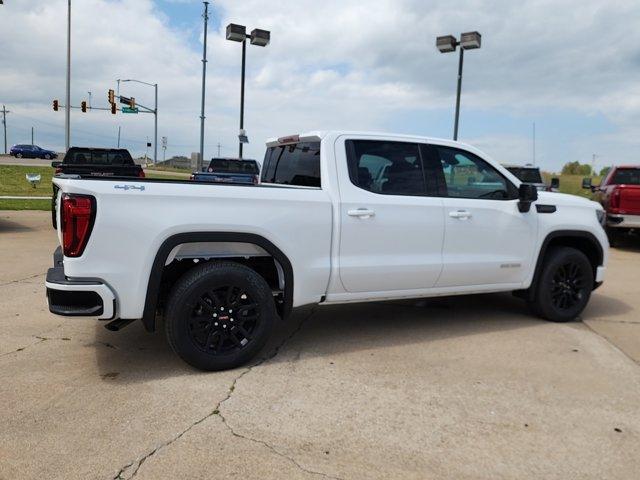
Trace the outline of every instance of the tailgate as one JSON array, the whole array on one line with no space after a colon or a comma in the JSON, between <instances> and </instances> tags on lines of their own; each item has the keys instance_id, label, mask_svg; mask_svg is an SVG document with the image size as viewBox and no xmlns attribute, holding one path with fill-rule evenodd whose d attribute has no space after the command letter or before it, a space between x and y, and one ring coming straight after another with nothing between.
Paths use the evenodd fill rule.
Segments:
<instances>
[{"instance_id":1,"label":"tailgate","mask_svg":"<svg viewBox=\"0 0 640 480\"><path fill-rule=\"evenodd\" d=\"M640 215L640 185L625 185L618 187L620 191L620 204L619 208L621 212L634 215Z\"/></svg>"}]
</instances>

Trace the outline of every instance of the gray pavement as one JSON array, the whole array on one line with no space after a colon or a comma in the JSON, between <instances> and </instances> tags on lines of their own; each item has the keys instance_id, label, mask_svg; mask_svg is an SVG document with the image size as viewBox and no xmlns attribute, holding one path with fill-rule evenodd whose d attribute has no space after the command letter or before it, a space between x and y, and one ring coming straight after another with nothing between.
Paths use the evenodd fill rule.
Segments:
<instances>
[{"instance_id":1,"label":"gray pavement","mask_svg":"<svg viewBox=\"0 0 640 480\"><path fill-rule=\"evenodd\" d=\"M594 295L581 323L552 324L529 317L520 301L507 294L435 300L319 308L299 313L278 330L256 364L224 373L201 373L186 366L171 351L160 334L148 335L137 323L115 334L91 319L54 317L47 310L42 279L56 242L47 212L0 212L0 406L0 479L138 478L347 479L395 478L490 479L638 479L640 432L640 298L637 281L640 264L640 248L614 249L606 283Z\"/></svg>"},{"instance_id":2,"label":"gray pavement","mask_svg":"<svg viewBox=\"0 0 640 480\"><path fill-rule=\"evenodd\" d=\"M17 158L7 155L2 154L0 157L0 165L7 165L30 166L51 166L51 162L54 160L37 159ZM61 158L59 156L58 160Z\"/></svg>"}]
</instances>

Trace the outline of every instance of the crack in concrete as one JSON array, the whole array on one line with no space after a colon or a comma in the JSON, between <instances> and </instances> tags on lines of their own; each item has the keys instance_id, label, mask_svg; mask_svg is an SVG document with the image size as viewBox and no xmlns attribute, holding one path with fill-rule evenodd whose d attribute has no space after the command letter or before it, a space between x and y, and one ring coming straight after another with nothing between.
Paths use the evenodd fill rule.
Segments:
<instances>
[{"instance_id":1,"label":"crack in concrete","mask_svg":"<svg viewBox=\"0 0 640 480\"><path fill-rule=\"evenodd\" d=\"M39 273L31 276L20 279L18 279L3 283L0 283L0 287L14 284L18 283L35 278L44 275L43 273Z\"/></svg>"},{"instance_id":2,"label":"crack in concrete","mask_svg":"<svg viewBox=\"0 0 640 480\"><path fill-rule=\"evenodd\" d=\"M244 439L264 446L277 455L289 461L302 471L307 473L337 480L342 479L324 473L311 470L304 467L293 458L277 450L276 448L264 441L241 435L234 431L220 411L221 406L230 399L234 392L238 381L257 367L274 358L280 351L285 344L289 341L301 330L304 325L315 313L315 308L308 316L301 321L297 328L278 345L277 345L271 353L262 358L256 363L244 368L239 375L234 378L224 398L219 401L211 412L193 423L169 440L157 446L152 450L140 458L129 463L123 466L112 479L115 480L129 480L136 476L138 472L147 459L153 456L159 451L169 446L178 440L192 429L213 416L219 416L224 425L235 437Z\"/></svg>"},{"instance_id":3,"label":"crack in concrete","mask_svg":"<svg viewBox=\"0 0 640 480\"><path fill-rule=\"evenodd\" d=\"M40 334L31 336L37 340L29 344L18 348L12 351L1 353L0 356L1 357L21 352L26 349L44 342L48 340L68 340L68 338L66 337L57 338L47 337L45 335L50 332L56 329L61 327L61 324L57 325L57 326L50 329Z\"/></svg>"},{"instance_id":4,"label":"crack in concrete","mask_svg":"<svg viewBox=\"0 0 640 480\"><path fill-rule=\"evenodd\" d=\"M585 321L588 322L593 322L614 323L629 324L636 325L640 325L640 322L632 321L621 320L609 319L605 319L593 318Z\"/></svg>"}]
</instances>

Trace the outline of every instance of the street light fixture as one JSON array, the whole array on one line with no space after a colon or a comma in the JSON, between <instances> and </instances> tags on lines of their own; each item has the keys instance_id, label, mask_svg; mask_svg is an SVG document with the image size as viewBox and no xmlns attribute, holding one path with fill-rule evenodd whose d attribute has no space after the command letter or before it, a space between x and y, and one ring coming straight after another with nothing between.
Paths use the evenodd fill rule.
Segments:
<instances>
[{"instance_id":1,"label":"street light fixture","mask_svg":"<svg viewBox=\"0 0 640 480\"><path fill-rule=\"evenodd\" d=\"M436 38L436 46L441 53L449 53L454 52L459 45L460 47L459 66L458 71L456 104L454 128L454 134L453 139L457 140L458 136L459 116L463 66L464 50L477 49L481 47L481 34L476 31L470 32L462 33L459 42L453 35L441 36Z\"/></svg>"},{"instance_id":2,"label":"street light fixture","mask_svg":"<svg viewBox=\"0 0 640 480\"><path fill-rule=\"evenodd\" d=\"M245 79L246 53L246 41L248 37L251 44L256 46L265 47L270 43L270 31L259 29L252 30L251 34L247 35L245 26L231 23L226 28L226 39L231 41L242 42L241 86L240 125L239 130L239 159L243 159L243 144L248 142L248 138L244 129L244 101Z\"/></svg>"}]
</instances>

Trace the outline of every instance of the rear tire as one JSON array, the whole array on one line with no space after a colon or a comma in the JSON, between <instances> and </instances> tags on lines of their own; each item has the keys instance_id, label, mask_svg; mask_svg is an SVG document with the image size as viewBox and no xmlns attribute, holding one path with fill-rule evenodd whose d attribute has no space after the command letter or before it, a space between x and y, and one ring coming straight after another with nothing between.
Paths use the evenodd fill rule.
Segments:
<instances>
[{"instance_id":1,"label":"rear tire","mask_svg":"<svg viewBox=\"0 0 640 480\"><path fill-rule=\"evenodd\" d=\"M14 156L16 156L16 158L21 158L23 157L22 153L18 153Z\"/></svg>"},{"instance_id":2,"label":"rear tire","mask_svg":"<svg viewBox=\"0 0 640 480\"><path fill-rule=\"evenodd\" d=\"M541 273L534 288L534 300L528 304L535 314L550 321L559 322L566 322L576 319L582 312L588 303L594 284L594 276L592 266L585 254L576 249L568 247L556 247L546 254Z\"/></svg>"},{"instance_id":3,"label":"rear tire","mask_svg":"<svg viewBox=\"0 0 640 480\"><path fill-rule=\"evenodd\" d=\"M271 289L264 279L250 268L233 262L209 262L196 267L184 274L175 284L170 295L165 316L165 333L171 347L184 361L198 369L210 371L229 369L242 365L256 355L265 344L271 333L274 320L277 315Z\"/></svg>"}]
</instances>

